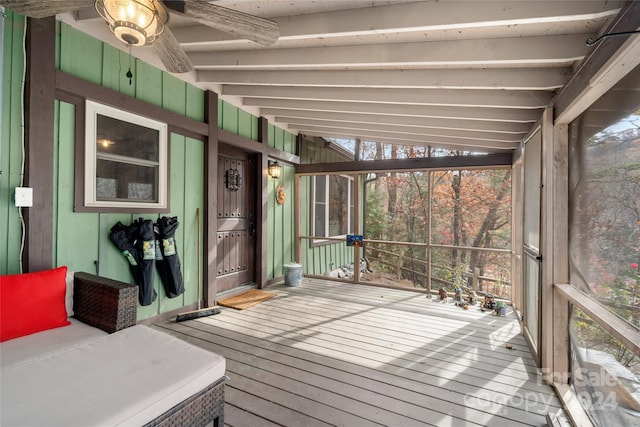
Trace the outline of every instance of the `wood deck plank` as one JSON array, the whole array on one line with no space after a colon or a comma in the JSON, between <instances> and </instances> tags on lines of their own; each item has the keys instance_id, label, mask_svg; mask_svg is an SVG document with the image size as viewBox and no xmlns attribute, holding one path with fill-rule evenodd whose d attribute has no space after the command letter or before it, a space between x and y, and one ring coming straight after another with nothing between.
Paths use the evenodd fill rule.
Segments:
<instances>
[{"instance_id":1,"label":"wood deck plank","mask_svg":"<svg viewBox=\"0 0 640 427\"><path fill-rule=\"evenodd\" d=\"M276 335L313 345L327 352L332 352L336 357L340 357L336 352L340 353L350 360L367 363L371 366L377 366L381 364L387 364L403 368L434 375L445 375L450 379L464 370L468 381L478 385L488 380L495 382L536 390L537 386L537 379L529 374L514 376L509 373L496 377L495 372L474 367L472 363L456 361L452 362L436 361L427 357L417 357L413 355L391 349L387 350L365 345L359 341L359 336L355 334L352 340L348 342L320 334L315 334L311 331L307 333L305 329L297 325L293 326L294 331L288 331L281 325L272 325L270 320L263 319L259 320L253 319L249 314L235 313L227 313L234 320L228 320L233 324L257 331L263 332L265 336Z\"/></svg>"},{"instance_id":2,"label":"wood deck plank","mask_svg":"<svg viewBox=\"0 0 640 427\"><path fill-rule=\"evenodd\" d=\"M451 304L436 303L421 293L305 278L301 287L272 286L268 289L278 293L277 297L247 310L223 309L219 315L178 323L169 321L155 326L190 342L223 355L227 361L227 374L231 379L227 384L225 424L232 426L382 425L425 426L491 425L496 426L544 426L546 411L556 412L560 405L551 388L541 383L515 316L496 317L478 310L464 310ZM516 350L506 350L505 345L512 345Z\"/></svg>"},{"instance_id":3,"label":"wood deck plank","mask_svg":"<svg viewBox=\"0 0 640 427\"><path fill-rule=\"evenodd\" d=\"M304 320L305 330L324 332L352 340L354 332L358 333L362 342L378 346L391 346L396 349L407 351L419 345L425 355L433 355L437 353L447 358L456 357L467 359L490 369L492 365L503 367L513 364L513 369L531 374L536 374L536 368L524 362L528 361L522 357L515 351L506 354L492 351L490 355L479 352L471 353L451 348L443 348L440 342L435 344L434 340L414 333L390 330L379 326L367 326L360 322L349 321L344 319L339 319L326 323L323 318L303 311L301 306L300 308L290 303L286 310L273 306L268 308L258 307L250 313L256 320L263 319L270 314L276 314L284 324L289 321L299 322ZM527 348L523 342L521 351Z\"/></svg>"},{"instance_id":4,"label":"wood deck plank","mask_svg":"<svg viewBox=\"0 0 640 427\"><path fill-rule=\"evenodd\" d=\"M269 320L261 319L263 323L253 327L253 319L241 319L235 318L232 322L268 334L280 336L307 343L334 353L340 352L346 360L356 363L367 363L371 366L376 366L380 364L388 364L402 368L435 375L447 375L449 378L463 371L469 380L477 384L489 380L511 385L515 385L535 390L537 386L535 377L524 372L515 374L515 371L497 367L493 370L478 369L473 361L465 360L441 360L445 358L424 356L414 354L417 350L407 353L394 349L385 349L379 346L364 344L357 335L350 340L320 333L294 331L290 333L281 327L271 327L262 325ZM495 380L497 372L501 374L499 379Z\"/></svg>"},{"instance_id":5,"label":"wood deck plank","mask_svg":"<svg viewBox=\"0 0 640 427\"><path fill-rule=\"evenodd\" d=\"M297 364L282 354L272 355L273 361L268 360L269 355L262 353L252 356L252 346L245 345L245 354L239 351L230 350L231 347L242 347L219 336L215 340L215 345L198 344L224 355L227 361L241 359L249 366L257 366L281 376L312 384L324 390L342 395L345 399L346 408L354 411L359 402L371 403L383 408L394 408L402 414L427 424L445 415L455 421L455 425L464 425L468 422L455 416L460 408L466 406L465 415L481 425L488 423L497 426L510 426L515 421L530 420L535 425L539 417L528 412L493 403L470 395L478 390L470 388L467 394L450 392L442 389L432 395L428 392L438 389L420 385L412 392L404 387L396 386L326 367L313 363L298 360L299 369L293 366ZM204 331L183 331L183 335L203 340L210 338L212 334ZM387 419L379 412L359 413L364 417L375 414L375 421L381 421L388 425L392 420L401 421L397 418ZM437 411L416 407L415 401L429 408L437 408ZM493 413L502 412L499 420L485 411ZM239 369L230 366L230 376ZM402 420L402 425L411 424L412 420ZM447 394L447 400L442 397L442 393ZM304 396L311 396L308 391ZM503 400L509 399L505 394ZM275 380L264 380L271 383ZM247 374L244 369L241 374ZM187 338L188 341L197 342Z\"/></svg>"},{"instance_id":6,"label":"wood deck plank","mask_svg":"<svg viewBox=\"0 0 640 427\"><path fill-rule=\"evenodd\" d=\"M394 328L398 329L399 325L410 331L417 328L428 337L440 337L444 335L449 335L453 337L462 337L478 344L480 348L492 349L496 350L506 340L515 340L525 344L524 340L515 336L519 331L518 325L503 317L491 316L488 312L478 313L479 309L466 311L452 305L437 304L425 299L425 309L416 312L423 315L416 319L415 312L407 313L402 305L395 309L390 309L383 307L373 308L341 301L341 307L335 307L335 299L314 297L303 302L308 313L321 313L329 309L339 314L340 310L352 319L360 318L372 326L376 323L383 327ZM300 296L288 297L293 303ZM430 313L435 308L440 316ZM432 328L424 329L425 321ZM470 332L463 328L473 326ZM366 309L369 311L359 314L357 313ZM418 325L417 320L423 323ZM486 340L489 335L491 340ZM524 354L528 354L523 348ZM395 319L393 323L390 319Z\"/></svg>"},{"instance_id":7,"label":"wood deck plank","mask_svg":"<svg viewBox=\"0 0 640 427\"><path fill-rule=\"evenodd\" d=\"M224 411L226 419L233 421L233 424L224 423L232 427L278 427L279 425L263 418L248 411L237 407L226 402Z\"/></svg>"},{"instance_id":8,"label":"wood deck plank","mask_svg":"<svg viewBox=\"0 0 640 427\"><path fill-rule=\"evenodd\" d=\"M488 312L482 312L476 307L470 310L464 310L450 303L440 303L436 300L423 298L423 294L409 292L412 296L404 298L401 303L391 301L390 295L377 292L378 298L370 298L358 300L349 296L345 291L344 284L340 284L344 287L335 287L330 290L323 290L316 285L305 292L305 303L311 307L317 305L320 310L322 302L331 304L333 298L338 296L344 307L348 307L353 315L359 304L380 309L373 318L379 318L388 314L388 310L396 308L395 316L404 319L407 325L416 325L417 320L413 314L417 313L429 316L429 320L433 322L448 333L455 332L461 326L475 320L485 319L485 322L477 322L473 324L474 329L478 338L472 336L468 338L474 340L486 346L486 334L492 334L493 339L498 341L501 334L496 334L496 330L501 331L505 337L513 337L512 331L519 332L519 326L510 321L510 317L494 317ZM313 294L314 298L308 298ZM287 293L285 289L282 293Z\"/></svg>"},{"instance_id":9,"label":"wood deck plank","mask_svg":"<svg viewBox=\"0 0 640 427\"><path fill-rule=\"evenodd\" d=\"M360 381L367 379L371 381L372 389L376 388L380 383L394 385L403 390L411 390L423 393L432 389L439 398L447 398L458 405L462 403L455 398L461 395L466 396L478 391L497 394L504 393L503 398L511 396L522 390L516 387L502 387L498 390L488 381L485 387L480 387L470 384L463 378L459 381L431 375L421 375L405 370L389 369L385 366L373 368L357 365L332 357L321 355L313 348L309 351L300 346L295 348L285 341L274 343L251 337L249 333L227 332L222 323L206 325L204 319L200 324L192 323L195 330L201 329L205 335L210 334L221 347L236 348L256 355L262 358L273 358L280 363L295 366L311 364L313 371L327 368L337 371L341 377L348 377L352 375ZM544 395L546 400L554 396L552 392L543 388L539 392ZM195 336L200 336L200 332L191 332Z\"/></svg>"},{"instance_id":10,"label":"wood deck plank","mask_svg":"<svg viewBox=\"0 0 640 427\"><path fill-rule=\"evenodd\" d=\"M292 410L287 407L271 401L268 394L260 396L254 393L261 392L269 393L268 389L253 388L250 392L243 390L243 388L249 388L244 378L238 376L230 381L225 390L225 401L229 402L235 406L254 414L261 414L263 418L279 425L294 425L320 427L331 425L306 414ZM233 419L227 419L225 415L225 422L231 425L234 423ZM263 415L268 413L268 418ZM230 384L232 380L236 384Z\"/></svg>"}]
</instances>

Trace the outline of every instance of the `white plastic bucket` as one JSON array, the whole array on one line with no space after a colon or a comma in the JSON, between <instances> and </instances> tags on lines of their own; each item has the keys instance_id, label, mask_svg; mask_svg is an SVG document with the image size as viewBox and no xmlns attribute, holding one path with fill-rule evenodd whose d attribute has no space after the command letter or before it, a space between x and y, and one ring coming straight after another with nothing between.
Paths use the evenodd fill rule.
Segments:
<instances>
[{"instance_id":1,"label":"white plastic bucket","mask_svg":"<svg viewBox=\"0 0 640 427\"><path fill-rule=\"evenodd\" d=\"M303 274L302 273L302 265L296 263L284 264L284 270L285 286L300 286L302 281Z\"/></svg>"}]
</instances>

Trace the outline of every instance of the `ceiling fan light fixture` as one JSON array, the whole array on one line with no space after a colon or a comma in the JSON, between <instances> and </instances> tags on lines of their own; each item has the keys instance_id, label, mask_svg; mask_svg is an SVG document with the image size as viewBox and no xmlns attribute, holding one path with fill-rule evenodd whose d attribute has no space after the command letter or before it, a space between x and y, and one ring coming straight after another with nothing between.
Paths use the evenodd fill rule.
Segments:
<instances>
[{"instance_id":1,"label":"ceiling fan light fixture","mask_svg":"<svg viewBox=\"0 0 640 427\"><path fill-rule=\"evenodd\" d=\"M100 16L106 21L114 35L120 40L126 44L132 46L140 46L152 43L158 35L162 33L169 16L164 8L157 0L95 0L95 7Z\"/></svg>"}]
</instances>

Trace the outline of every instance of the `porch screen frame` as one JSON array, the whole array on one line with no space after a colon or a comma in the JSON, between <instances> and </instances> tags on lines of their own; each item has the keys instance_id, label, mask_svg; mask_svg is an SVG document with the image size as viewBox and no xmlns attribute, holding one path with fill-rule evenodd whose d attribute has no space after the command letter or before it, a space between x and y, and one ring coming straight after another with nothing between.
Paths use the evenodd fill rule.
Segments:
<instances>
[{"instance_id":1,"label":"porch screen frame","mask_svg":"<svg viewBox=\"0 0 640 427\"><path fill-rule=\"evenodd\" d=\"M523 303L522 311L525 336L539 367L541 363L542 329L541 315L542 311L542 257L541 251L542 241L542 220L541 216L542 208L542 126L538 127L524 143L524 181L522 186L523 194L523 210L522 214L523 225L522 254L523 270L522 279L523 287L522 291Z\"/></svg>"}]
</instances>

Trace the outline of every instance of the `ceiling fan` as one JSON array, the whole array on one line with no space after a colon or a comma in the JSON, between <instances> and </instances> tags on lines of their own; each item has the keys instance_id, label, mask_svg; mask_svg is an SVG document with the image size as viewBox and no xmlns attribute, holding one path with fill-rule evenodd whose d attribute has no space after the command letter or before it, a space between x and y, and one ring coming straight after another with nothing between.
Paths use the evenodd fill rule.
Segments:
<instances>
[{"instance_id":1,"label":"ceiling fan","mask_svg":"<svg viewBox=\"0 0 640 427\"><path fill-rule=\"evenodd\" d=\"M219 6L203 0L21 0L0 0L0 5L31 18L41 18L85 8L93 4L100 15L105 20L116 37L127 45L136 46L151 44L168 72L182 73L194 70L193 66L187 56L166 24L171 13L185 17L212 28L265 45L273 44L279 38L279 26L275 22L248 14Z\"/></svg>"}]
</instances>

